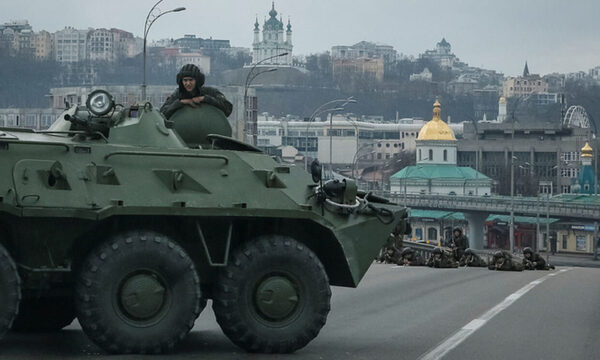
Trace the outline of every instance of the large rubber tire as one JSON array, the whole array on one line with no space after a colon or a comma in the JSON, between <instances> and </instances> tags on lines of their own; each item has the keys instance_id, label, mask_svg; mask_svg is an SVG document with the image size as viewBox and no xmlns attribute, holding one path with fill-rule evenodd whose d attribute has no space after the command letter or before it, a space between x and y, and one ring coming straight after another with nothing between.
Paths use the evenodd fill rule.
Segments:
<instances>
[{"instance_id":1,"label":"large rubber tire","mask_svg":"<svg viewBox=\"0 0 600 360\"><path fill-rule=\"evenodd\" d=\"M73 303L72 298L58 297L40 298L22 299L19 309L19 313L13 323L12 330L19 332L49 332L58 331L71 324L75 317L75 309Z\"/></svg>"},{"instance_id":2,"label":"large rubber tire","mask_svg":"<svg viewBox=\"0 0 600 360\"><path fill-rule=\"evenodd\" d=\"M16 265L4 247L0 244L0 337L1 339L11 327L18 312L20 299L21 299L20 286L20 278L17 271Z\"/></svg>"},{"instance_id":3,"label":"large rubber tire","mask_svg":"<svg viewBox=\"0 0 600 360\"><path fill-rule=\"evenodd\" d=\"M328 278L323 266L315 254L304 245L290 238L273 235L262 237L243 245L234 252L227 266L220 272L213 303L213 307L217 321L226 335L233 343L250 352L278 353L290 353L307 345L319 332L325 324L330 307L331 292Z\"/></svg>"},{"instance_id":4,"label":"large rubber tire","mask_svg":"<svg viewBox=\"0 0 600 360\"><path fill-rule=\"evenodd\" d=\"M193 262L182 247L166 236L152 231L133 231L115 236L91 252L81 268L76 287L76 305L78 318L84 331L90 339L105 350L112 353L160 353L172 350L178 342L187 335L205 304L201 297L199 279Z\"/></svg>"}]
</instances>

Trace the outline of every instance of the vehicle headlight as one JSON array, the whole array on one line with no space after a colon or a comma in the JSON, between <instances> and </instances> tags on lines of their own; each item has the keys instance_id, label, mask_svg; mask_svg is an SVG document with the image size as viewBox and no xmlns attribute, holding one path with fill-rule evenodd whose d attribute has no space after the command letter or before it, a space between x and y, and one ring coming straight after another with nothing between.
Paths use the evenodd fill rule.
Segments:
<instances>
[{"instance_id":1,"label":"vehicle headlight","mask_svg":"<svg viewBox=\"0 0 600 360\"><path fill-rule=\"evenodd\" d=\"M86 103L87 108L96 116L101 116L105 115L111 111L114 107L114 101L111 95L107 92L103 90L94 90L88 97Z\"/></svg>"}]
</instances>

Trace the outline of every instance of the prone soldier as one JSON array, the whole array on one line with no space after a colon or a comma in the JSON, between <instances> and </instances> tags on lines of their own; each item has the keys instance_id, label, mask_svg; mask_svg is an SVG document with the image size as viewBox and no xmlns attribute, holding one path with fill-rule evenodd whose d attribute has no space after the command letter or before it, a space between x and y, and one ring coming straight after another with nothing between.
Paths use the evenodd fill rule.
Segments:
<instances>
[{"instance_id":1,"label":"prone soldier","mask_svg":"<svg viewBox=\"0 0 600 360\"><path fill-rule=\"evenodd\" d=\"M400 252L401 254L402 240L402 234L398 235L394 233L391 233L388 238L386 245L382 248L376 260L381 263L394 263L400 265L402 264L401 257Z\"/></svg>"},{"instance_id":2,"label":"prone soldier","mask_svg":"<svg viewBox=\"0 0 600 360\"><path fill-rule=\"evenodd\" d=\"M488 269L492 270L511 271L523 271L523 264L513 257L510 253L506 251L498 250L494 254L490 264L489 263Z\"/></svg>"},{"instance_id":3,"label":"prone soldier","mask_svg":"<svg viewBox=\"0 0 600 360\"><path fill-rule=\"evenodd\" d=\"M427 262L427 266L437 268L458 268L458 262L454 259L453 252L447 249L443 249L437 246L433 251L432 255Z\"/></svg>"},{"instance_id":4,"label":"prone soldier","mask_svg":"<svg viewBox=\"0 0 600 360\"><path fill-rule=\"evenodd\" d=\"M416 253L414 249L409 247L407 247L402 250L400 254L401 258L401 263L398 265L411 266L422 266L426 264L425 261L422 256L417 253Z\"/></svg>"},{"instance_id":5,"label":"prone soldier","mask_svg":"<svg viewBox=\"0 0 600 360\"><path fill-rule=\"evenodd\" d=\"M479 267L486 267L488 266L487 261L482 258L471 249L467 248L464 253L462 257L460 258L459 263L460 266Z\"/></svg>"},{"instance_id":6,"label":"prone soldier","mask_svg":"<svg viewBox=\"0 0 600 360\"><path fill-rule=\"evenodd\" d=\"M554 265L548 264L546 262L540 254L536 253L529 247L525 247L523 250L524 257L523 260L523 265L526 270L544 270L555 269Z\"/></svg>"}]
</instances>

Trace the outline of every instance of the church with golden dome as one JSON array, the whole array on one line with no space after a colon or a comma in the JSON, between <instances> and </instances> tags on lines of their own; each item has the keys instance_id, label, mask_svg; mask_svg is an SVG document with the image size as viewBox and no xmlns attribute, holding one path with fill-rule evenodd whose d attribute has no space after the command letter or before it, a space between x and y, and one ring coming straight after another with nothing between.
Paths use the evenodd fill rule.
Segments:
<instances>
[{"instance_id":1,"label":"church with golden dome","mask_svg":"<svg viewBox=\"0 0 600 360\"><path fill-rule=\"evenodd\" d=\"M390 177L390 192L401 194L406 193L453 195L491 195L492 179L470 167L457 167L457 142L454 132L441 118L441 105L437 99L433 105L433 117L420 129L416 142L416 165L406 167Z\"/></svg>"}]
</instances>

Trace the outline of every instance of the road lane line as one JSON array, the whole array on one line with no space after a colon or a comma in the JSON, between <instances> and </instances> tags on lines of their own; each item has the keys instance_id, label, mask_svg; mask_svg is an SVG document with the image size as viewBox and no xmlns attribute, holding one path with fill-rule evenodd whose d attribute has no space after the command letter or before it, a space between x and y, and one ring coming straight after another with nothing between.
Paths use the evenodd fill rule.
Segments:
<instances>
[{"instance_id":1,"label":"road lane line","mask_svg":"<svg viewBox=\"0 0 600 360\"><path fill-rule=\"evenodd\" d=\"M483 326L495 316L508 307L529 291L546 280L559 274L570 270L570 268L566 268L554 273L552 273L531 282L521 288L508 296L501 302L477 318L468 323L433 349L419 357L419 360L439 360L449 352L455 348L477 330Z\"/></svg>"}]
</instances>

